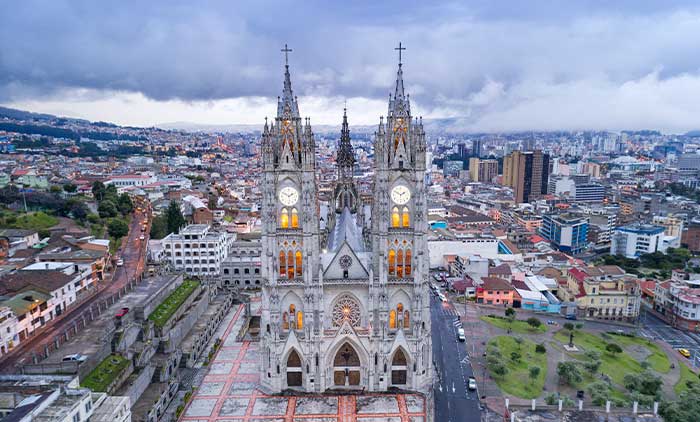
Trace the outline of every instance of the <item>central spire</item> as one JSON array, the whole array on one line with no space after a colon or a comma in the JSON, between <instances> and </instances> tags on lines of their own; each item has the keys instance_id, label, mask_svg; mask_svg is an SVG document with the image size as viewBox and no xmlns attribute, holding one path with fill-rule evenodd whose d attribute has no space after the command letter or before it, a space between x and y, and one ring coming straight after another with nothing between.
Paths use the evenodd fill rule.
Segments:
<instances>
[{"instance_id":1,"label":"central spire","mask_svg":"<svg viewBox=\"0 0 700 422\"><path fill-rule=\"evenodd\" d=\"M352 145L347 117L347 109L344 107L344 112L340 138L338 144L338 148L336 161L340 171L343 175L343 168L350 168L350 176L352 173L352 169L355 162L354 154Z\"/></svg>"},{"instance_id":2,"label":"central spire","mask_svg":"<svg viewBox=\"0 0 700 422\"><path fill-rule=\"evenodd\" d=\"M291 79L289 70L288 55L292 50L285 44L284 48L279 50L285 54L285 68L283 90L282 97L278 99L278 110L277 117L285 119L298 118L300 117L297 100L293 93L291 85Z\"/></svg>"},{"instance_id":3,"label":"central spire","mask_svg":"<svg viewBox=\"0 0 700 422\"><path fill-rule=\"evenodd\" d=\"M408 98L405 94L403 78L402 61L402 51L406 50L400 41L399 45L400 46L394 49L399 51L399 60L395 86L395 91L393 97L390 94L388 116L405 117L410 116L410 103Z\"/></svg>"}]
</instances>

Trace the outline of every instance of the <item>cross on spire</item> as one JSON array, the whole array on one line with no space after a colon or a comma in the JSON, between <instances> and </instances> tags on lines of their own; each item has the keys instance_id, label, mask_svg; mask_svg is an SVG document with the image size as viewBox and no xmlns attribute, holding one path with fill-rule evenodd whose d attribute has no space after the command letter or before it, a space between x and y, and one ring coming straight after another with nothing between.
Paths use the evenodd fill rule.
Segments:
<instances>
[{"instance_id":1,"label":"cross on spire","mask_svg":"<svg viewBox=\"0 0 700 422\"><path fill-rule=\"evenodd\" d=\"M284 52L285 56L285 65L288 66L288 53L293 51L293 50L288 48L286 42L284 48L279 51Z\"/></svg>"},{"instance_id":2,"label":"cross on spire","mask_svg":"<svg viewBox=\"0 0 700 422\"><path fill-rule=\"evenodd\" d=\"M399 63L401 66L402 62L402 50L406 50L406 48L404 47L402 47L402 43L400 42L398 47L393 49L399 51Z\"/></svg>"}]
</instances>

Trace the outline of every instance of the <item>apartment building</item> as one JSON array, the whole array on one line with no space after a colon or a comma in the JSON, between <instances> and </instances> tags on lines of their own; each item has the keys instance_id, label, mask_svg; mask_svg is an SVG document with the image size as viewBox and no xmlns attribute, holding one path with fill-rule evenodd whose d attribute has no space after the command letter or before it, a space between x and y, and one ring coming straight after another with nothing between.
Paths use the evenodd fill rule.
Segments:
<instances>
[{"instance_id":1,"label":"apartment building","mask_svg":"<svg viewBox=\"0 0 700 422\"><path fill-rule=\"evenodd\" d=\"M684 229L684 220L681 216L671 215L673 214L664 216L657 215L653 217L652 223L659 226L663 227L665 236L674 238L675 239L669 242L669 247L676 248L680 247Z\"/></svg>"},{"instance_id":2,"label":"apartment building","mask_svg":"<svg viewBox=\"0 0 700 422\"><path fill-rule=\"evenodd\" d=\"M611 249L611 255L622 255L628 258L636 258L643 254L653 253L658 251L665 252L668 246L664 240L664 227L650 224L637 223L617 228L612 236Z\"/></svg>"},{"instance_id":3,"label":"apartment building","mask_svg":"<svg viewBox=\"0 0 700 422\"><path fill-rule=\"evenodd\" d=\"M212 231L209 225L201 224L191 224L182 229L179 233L172 233L164 238L161 243L164 251L163 258L177 270L183 271L190 275L205 276L216 276L220 275L221 264L228 256L232 245L236 238L235 234L223 232Z\"/></svg>"},{"instance_id":4,"label":"apartment building","mask_svg":"<svg viewBox=\"0 0 700 422\"><path fill-rule=\"evenodd\" d=\"M578 254L586 250L588 243L588 219L584 217L571 214L548 214L543 216L542 225L539 230L539 233L561 252L574 254Z\"/></svg>"},{"instance_id":5,"label":"apartment building","mask_svg":"<svg viewBox=\"0 0 700 422\"><path fill-rule=\"evenodd\" d=\"M502 184L514 188L514 198L516 203L528 203L544 196L547 192L549 176L549 164L550 158L548 154L544 154L541 150L527 152L515 151L504 158Z\"/></svg>"},{"instance_id":6,"label":"apartment building","mask_svg":"<svg viewBox=\"0 0 700 422\"><path fill-rule=\"evenodd\" d=\"M492 182L498 175L498 161L490 159L485 160L477 158L470 158L469 163L469 172L471 181L480 182Z\"/></svg>"},{"instance_id":7,"label":"apartment building","mask_svg":"<svg viewBox=\"0 0 700 422\"><path fill-rule=\"evenodd\" d=\"M20 341L19 336L17 332L18 324L17 318L10 307L5 305L0 305L0 357L7 353L15 347L19 345Z\"/></svg>"}]
</instances>

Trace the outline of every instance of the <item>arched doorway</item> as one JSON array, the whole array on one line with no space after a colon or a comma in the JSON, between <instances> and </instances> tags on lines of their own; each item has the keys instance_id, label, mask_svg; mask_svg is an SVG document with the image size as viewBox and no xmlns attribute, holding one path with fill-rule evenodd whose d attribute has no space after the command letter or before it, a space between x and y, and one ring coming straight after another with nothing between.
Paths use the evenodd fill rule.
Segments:
<instances>
[{"instance_id":1,"label":"arched doorway","mask_svg":"<svg viewBox=\"0 0 700 422\"><path fill-rule=\"evenodd\" d=\"M301 359L298 353L294 350L292 350L289 355L287 361L287 387L302 387L302 380L303 376L302 369Z\"/></svg>"},{"instance_id":2,"label":"arched doorway","mask_svg":"<svg viewBox=\"0 0 700 422\"><path fill-rule=\"evenodd\" d=\"M402 349L398 349L395 353L392 359L391 370L391 381L392 385L405 385L407 382L407 360L405 355Z\"/></svg>"},{"instance_id":3,"label":"arched doorway","mask_svg":"<svg viewBox=\"0 0 700 422\"><path fill-rule=\"evenodd\" d=\"M336 354L334 360L333 370L334 380L334 386L339 387L356 386L360 385L361 371L360 372L361 366L359 356L354 348L349 343L345 343L340 348Z\"/></svg>"}]
</instances>

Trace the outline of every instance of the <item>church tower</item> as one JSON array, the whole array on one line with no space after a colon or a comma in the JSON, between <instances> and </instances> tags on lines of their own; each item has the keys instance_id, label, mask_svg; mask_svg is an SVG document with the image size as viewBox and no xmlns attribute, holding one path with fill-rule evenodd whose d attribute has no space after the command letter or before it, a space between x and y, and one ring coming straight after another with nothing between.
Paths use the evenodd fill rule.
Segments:
<instances>
[{"instance_id":1,"label":"church tower","mask_svg":"<svg viewBox=\"0 0 700 422\"><path fill-rule=\"evenodd\" d=\"M327 241L321 242L315 170L315 142L308 118L302 122L290 82L289 65L285 66L283 95L278 101L277 118L264 126L262 140L262 238L261 387L271 393L293 390L318 393L329 391L386 391L393 388L430 393L432 383L429 303L427 278L428 266L425 233L427 229L424 177L425 169L425 136L421 122L412 120L408 96L404 94L402 66L399 62L395 91L390 100L386 124L382 121L376 134L374 196L369 227L371 242L365 242L364 208L353 178L355 159L351 142L347 114L345 110L336 156L337 178L329 207Z\"/></svg>"},{"instance_id":2,"label":"church tower","mask_svg":"<svg viewBox=\"0 0 700 422\"><path fill-rule=\"evenodd\" d=\"M263 278L261 328L263 349L266 355L263 360L263 372L267 375L261 378L262 386L278 391L284 388L279 373L278 361L290 333L306 345L305 350L313 350L311 328L319 325L318 298L319 249L320 245L315 154L315 142L309 119L300 117L297 100L292 91L288 61L285 66L282 96L278 98L277 115L271 124L265 123L262 138L263 183L262 217L262 266L261 273ZM293 360L301 362L306 360L306 356L296 355ZM285 57L290 50L285 45Z\"/></svg>"}]
</instances>

